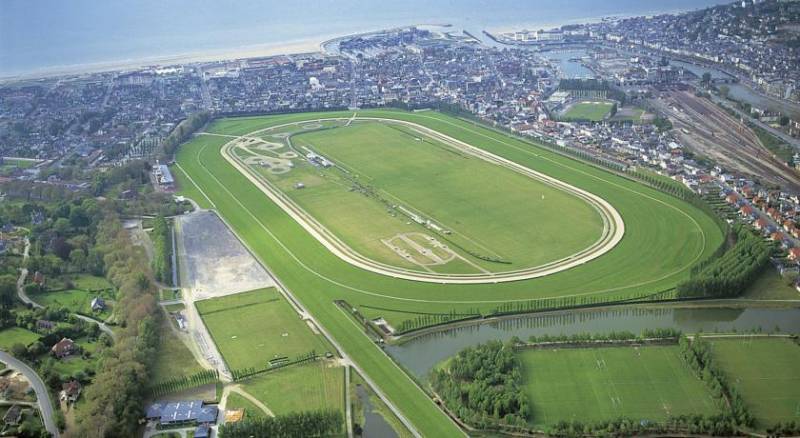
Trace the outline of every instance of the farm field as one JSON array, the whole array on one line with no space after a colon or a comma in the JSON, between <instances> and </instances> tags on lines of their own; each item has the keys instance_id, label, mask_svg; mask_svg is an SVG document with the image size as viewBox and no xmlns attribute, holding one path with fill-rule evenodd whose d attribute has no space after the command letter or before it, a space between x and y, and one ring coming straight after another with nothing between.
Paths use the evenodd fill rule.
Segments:
<instances>
[{"instance_id":1,"label":"farm field","mask_svg":"<svg viewBox=\"0 0 800 438\"><path fill-rule=\"evenodd\" d=\"M614 103L602 101L581 101L571 105L562 113L561 118L565 120L578 120L601 121L610 113Z\"/></svg>"},{"instance_id":2,"label":"farm field","mask_svg":"<svg viewBox=\"0 0 800 438\"><path fill-rule=\"evenodd\" d=\"M764 428L779 422L800 421L800 372L797 367L800 362L800 346L790 339L738 338L740 339L711 339L712 353L715 362L727 376L728 380L739 392L755 418L759 427Z\"/></svg>"},{"instance_id":3,"label":"farm field","mask_svg":"<svg viewBox=\"0 0 800 438\"><path fill-rule=\"evenodd\" d=\"M580 198L561 189L474 156L409 127L384 122L358 121L309 130L319 124L293 125L294 133L283 127L275 136L291 135L291 151L266 131L259 134L271 143L250 142L235 149L237 155L357 252L376 261L415 270L458 274L520 270L562 259L586 249L601 237L604 221L595 208ZM310 150L337 164L325 167L300 158ZM249 152L262 154L256 160L241 154ZM288 162L292 166L277 170ZM433 225L418 223L432 220Z\"/></svg>"},{"instance_id":4,"label":"farm field","mask_svg":"<svg viewBox=\"0 0 800 438\"><path fill-rule=\"evenodd\" d=\"M274 288L263 289L201 301L195 303L202 318L230 369L255 368L262 368L272 359L287 357L291 359L314 350L321 354L330 350L322 336L315 334L286 301Z\"/></svg>"},{"instance_id":5,"label":"farm field","mask_svg":"<svg viewBox=\"0 0 800 438\"><path fill-rule=\"evenodd\" d=\"M241 385L244 390L266 405L276 415L281 415L296 411L326 409L331 409L344 412L344 383L345 379L343 367L335 366L332 362L320 360L315 362L299 365L294 365L265 374L261 376L243 381Z\"/></svg>"},{"instance_id":6,"label":"farm field","mask_svg":"<svg viewBox=\"0 0 800 438\"><path fill-rule=\"evenodd\" d=\"M678 346L650 346L637 348L625 347L525 350L518 355L522 365L525 388L531 407L531 421L538 426L551 425L561 421L577 420L587 422L606 420L623 416L634 420L663 421L672 415L717 413L714 401L702 382L683 361Z\"/></svg>"},{"instance_id":7,"label":"farm field","mask_svg":"<svg viewBox=\"0 0 800 438\"><path fill-rule=\"evenodd\" d=\"M688 276L691 266L711 254L722 241L722 234L713 221L699 210L665 194L519 139L435 112L413 113L398 111L360 111L359 116L381 116L413 121L593 193L611 203L625 221L625 235L620 243L604 256L578 267L553 275L522 281L497 284L445 285L398 280L354 267L332 254L225 160L219 151L231 138L202 135L182 146L177 157L178 163L208 197L237 234L324 326L371 379L379 382L381 388L425 435L448 436L458 432L452 422L436 410L430 399L363 334L363 329L350 320L332 301L343 298L353 305L365 305L392 310L394 326L415 317L414 312L442 312L476 310L488 312L505 302L562 297L602 297L606 299L620 299L670 288ZM210 132L229 135L243 135L273 125L325 117L349 117L349 112L222 119L211 125Z\"/></svg>"}]
</instances>

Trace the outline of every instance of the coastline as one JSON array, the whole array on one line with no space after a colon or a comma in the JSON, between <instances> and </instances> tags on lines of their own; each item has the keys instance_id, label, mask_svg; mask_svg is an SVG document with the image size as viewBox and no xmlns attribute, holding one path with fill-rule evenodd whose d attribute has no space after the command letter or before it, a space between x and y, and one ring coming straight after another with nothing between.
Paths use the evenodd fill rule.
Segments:
<instances>
[{"instance_id":1,"label":"coastline","mask_svg":"<svg viewBox=\"0 0 800 438\"><path fill-rule=\"evenodd\" d=\"M363 35L371 35L407 27L443 27L464 30L453 24L418 23L403 25L391 26L378 29L362 29L351 32L323 35L280 42L247 45L222 49L214 49L133 59L125 59L67 65L49 66L23 72L11 73L0 72L0 84L44 80L62 77L79 77L85 75L104 73L125 72L151 67L164 67L202 63L227 62L245 59L285 55L295 55L307 53L326 53L326 46L348 38ZM526 29L550 29L568 25L581 25L643 16L681 13L703 9L701 8L680 8L671 10L640 13L605 15L562 20L551 23L516 23L499 26L492 26L481 29L494 35Z\"/></svg>"}]
</instances>

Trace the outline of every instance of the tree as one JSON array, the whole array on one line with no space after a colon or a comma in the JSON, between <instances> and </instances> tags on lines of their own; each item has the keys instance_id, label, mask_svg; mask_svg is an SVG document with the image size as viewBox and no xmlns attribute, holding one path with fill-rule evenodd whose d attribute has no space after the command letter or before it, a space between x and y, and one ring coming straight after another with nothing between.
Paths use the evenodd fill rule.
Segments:
<instances>
[{"instance_id":1,"label":"tree","mask_svg":"<svg viewBox=\"0 0 800 438\"><path fill-rule=\"evenodd\" d=\"M719 88L719 93L721 97L726 98L729 96L730 88L726 85L721 85Z\"/></svg>"},{"instance_id":2,"label":"tree","mask_svg":"<svg viewBox=\"0 0 800 438\"><path fill-rule=\"evenodd\" d=\"M0 278L0 308L8 309L12 306L14 302L14 298L16 294L16 278L11 275L2 275Z\"/></svg>"},{"instance_id":3,"label":"tree","mask_svg":"<svg viewBox=\"0 0 800 438\"><path fill-rule=\"evenodd\" d=\"M784 115L784 116L781 117L779 122L781 126L786 126L789 124L790 120L790 118L789 117Z\"/></svg>"},{"instance_id":4,"label":"tree","mask_svg":"<svg viewBox=\"0 0 800 438\"><path fill-rule=\"evenodd\" d=\"M706 84L707 86L711 81L711 74L708 72L704 72L702 76L702 83Z\"/></svg>"}]
</instances>

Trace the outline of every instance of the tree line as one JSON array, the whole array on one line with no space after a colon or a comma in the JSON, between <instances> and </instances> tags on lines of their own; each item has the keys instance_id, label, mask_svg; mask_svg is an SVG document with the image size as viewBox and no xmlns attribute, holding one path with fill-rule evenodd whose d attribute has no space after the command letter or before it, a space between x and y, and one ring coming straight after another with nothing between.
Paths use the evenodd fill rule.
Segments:
<instances>
[{"instance_id":1,"label":"tree line","mask_svg":"<svg viewBox=\"0 0 800 438\"><path fill-rule=\"evenodd\" d=\"M156 296L157 290L152 281L152 273L143 251L131 251L132 244L117 215L113 210L105 210L99 222L96 237L96 247L102 252L106 277L118 290L116 312L120 327L114 345L102 352L93 384L86 388L84 402L81 412L77 417L77 425L66 436L81 437L85 436L102 437L135 436L139 429L138 421L143 415L143 409L150 369L156 356L158 339L158 313Z\"/></svg>"},{"instance_id":2,"label":"tree line","mask_svg":"<svg viewBox=\"0 0 800 438\"><path fill-rule=\"evenodd\" d=\"M677 297L731 297L740 295L759 275L768 263L773 251L773 245L742 225L737 225L735 232L737 240L733 248L712 261L688 280L681 283L677 286Z\"/></svg>"},{"instance_id":3,"label":"tree line","mask_svg":"<svg viewBox=\"0 0 800 438\"><path fill-rule=\"evenodd\" d=\"M150 387L149 393L151 397L157 397L161 395L167 394L216 382L219 380L219 372L216 370L204 370L192 375L186 376L175 377L162 382L158 382Z\"/></svg>"},{"instance_id":4,"label":"tree line","mask_svg":"<svg viewBox=\"0 0 800 438\"><path fill-rule=\"evenodd\" d=\"M154 255L152 263L153 270L156 280L172 285L172 268L171 257L174 250L171 237L170 228L164 216L158 215L153 222L153 227L151 237L154 249Z\"/></svg>"},{"instance_id":5,"label":"tree line","mask_svg":"<svg viewBox=\"0 0 800 438\"><path fill-rule=\"evenodd\" d=\"M261 374L281 368L292 365L300 364L315 360L320 356L313 350L295 358L294 360L288 360L271 363L269 362L264 366L260 368L251 367L247 368L231 370L233 381L235 382L254 377Z\"/></svg>"},{"instance_id":6,"label":"tree line","mask_svg":"<svg viewBox=\"0 0 800 438\"><path fill-rule=\"evenodd\" d=\"M720 368L714 363L710 342L697 335L692 341L683 336L679 341L682 356L687 363L707 385L721 410L726 412L725 417L735 431L738 427L753 427L754 419L737 390L728 382L727 378Z\"/></svg>"},{"instance_id":7,"label":"tree line","mask_svg":"<svg viewBox=\"0 0 800 438\"><path fill-rule=\"evenodd\" d=\"M301 437L318 437L335 435L341 433L344 423L340 413L333 410L320 410L291 413L274 417L265 417L249 418L239 422L221 424L219 428L219 438L240 438L263 437L288 438Z\"/></svg>"},{"instance_id":8,"label":"tree line","mask_svg":"<svg viewBox=\"0 0 800 438\"><path fill-rule=\"evenodd\" d=\"M522 381L520 365L511 345L505 345L498 341L491 341L461 351L447 363L446 367L433 370L431 374L431 385L448 409L468 424L481 429L492 429L524 426L529 413L528 400L522 389Z\"/></svg>"},{"instance_id":9,"label":"tree line","mask_svg":"<svg viewBox=\"0 0 800 438\"><path fill-rule=\"evenodd\" d=\"M162 142L163 155L167 157L172 157L176 151L179 145L189 139L193 133L204 126L211 118L209 112L199 112L190 115L176 126L173 130Z\"/></svg>"}]
</instances>

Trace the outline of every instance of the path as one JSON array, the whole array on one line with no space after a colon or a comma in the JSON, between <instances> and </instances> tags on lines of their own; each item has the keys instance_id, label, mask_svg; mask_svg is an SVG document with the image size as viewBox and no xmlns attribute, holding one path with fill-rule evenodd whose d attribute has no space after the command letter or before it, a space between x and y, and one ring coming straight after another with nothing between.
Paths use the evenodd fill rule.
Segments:
<instances>
[{"instance_id":1,"label":"path","mask_svg":"<svg viewBox=\"0 0 800 438\"><path fill-rule=\"evenodd\" d=\"M238 394L262 410L262 412L271 417L275 417L275 414L261 401L246 391L238 384L224 386L225 387L219 403L220 410L224 410L227 409L227 401L228 397L231 392Z\"/></svg>"},{"instance_id":2,"label":"path","mask_svg":"<svg viewBox=\"0 0 800 438\"><path fill-rule=\"evenodd\" d=\"M8 365L8 367L17 370L27 378L36 394L38 402L46 430L55 438L59 438L60 436L56 421L52 402L48 390L36 372L21 361L4 352L0 351L0 360Z\"/></svg>"},{"instance_id":3,"label":"path","mask_svg":"<svg viewBox=\"0 0 800 438\"><path fill-rule=\"evenodd\" d=\"M32 305L34 307L41 308L44 307L40 305L31 300L27 295L24 289L24 282L27 277L28 271L25 266L28 259L29 258L30 242L29 238L26 235L25 240L25 245L23 255L23 261L22 268L20 268L20 275L17 281L17 292L18 296L23 303Z\"/></svg>"}]
</instances>

